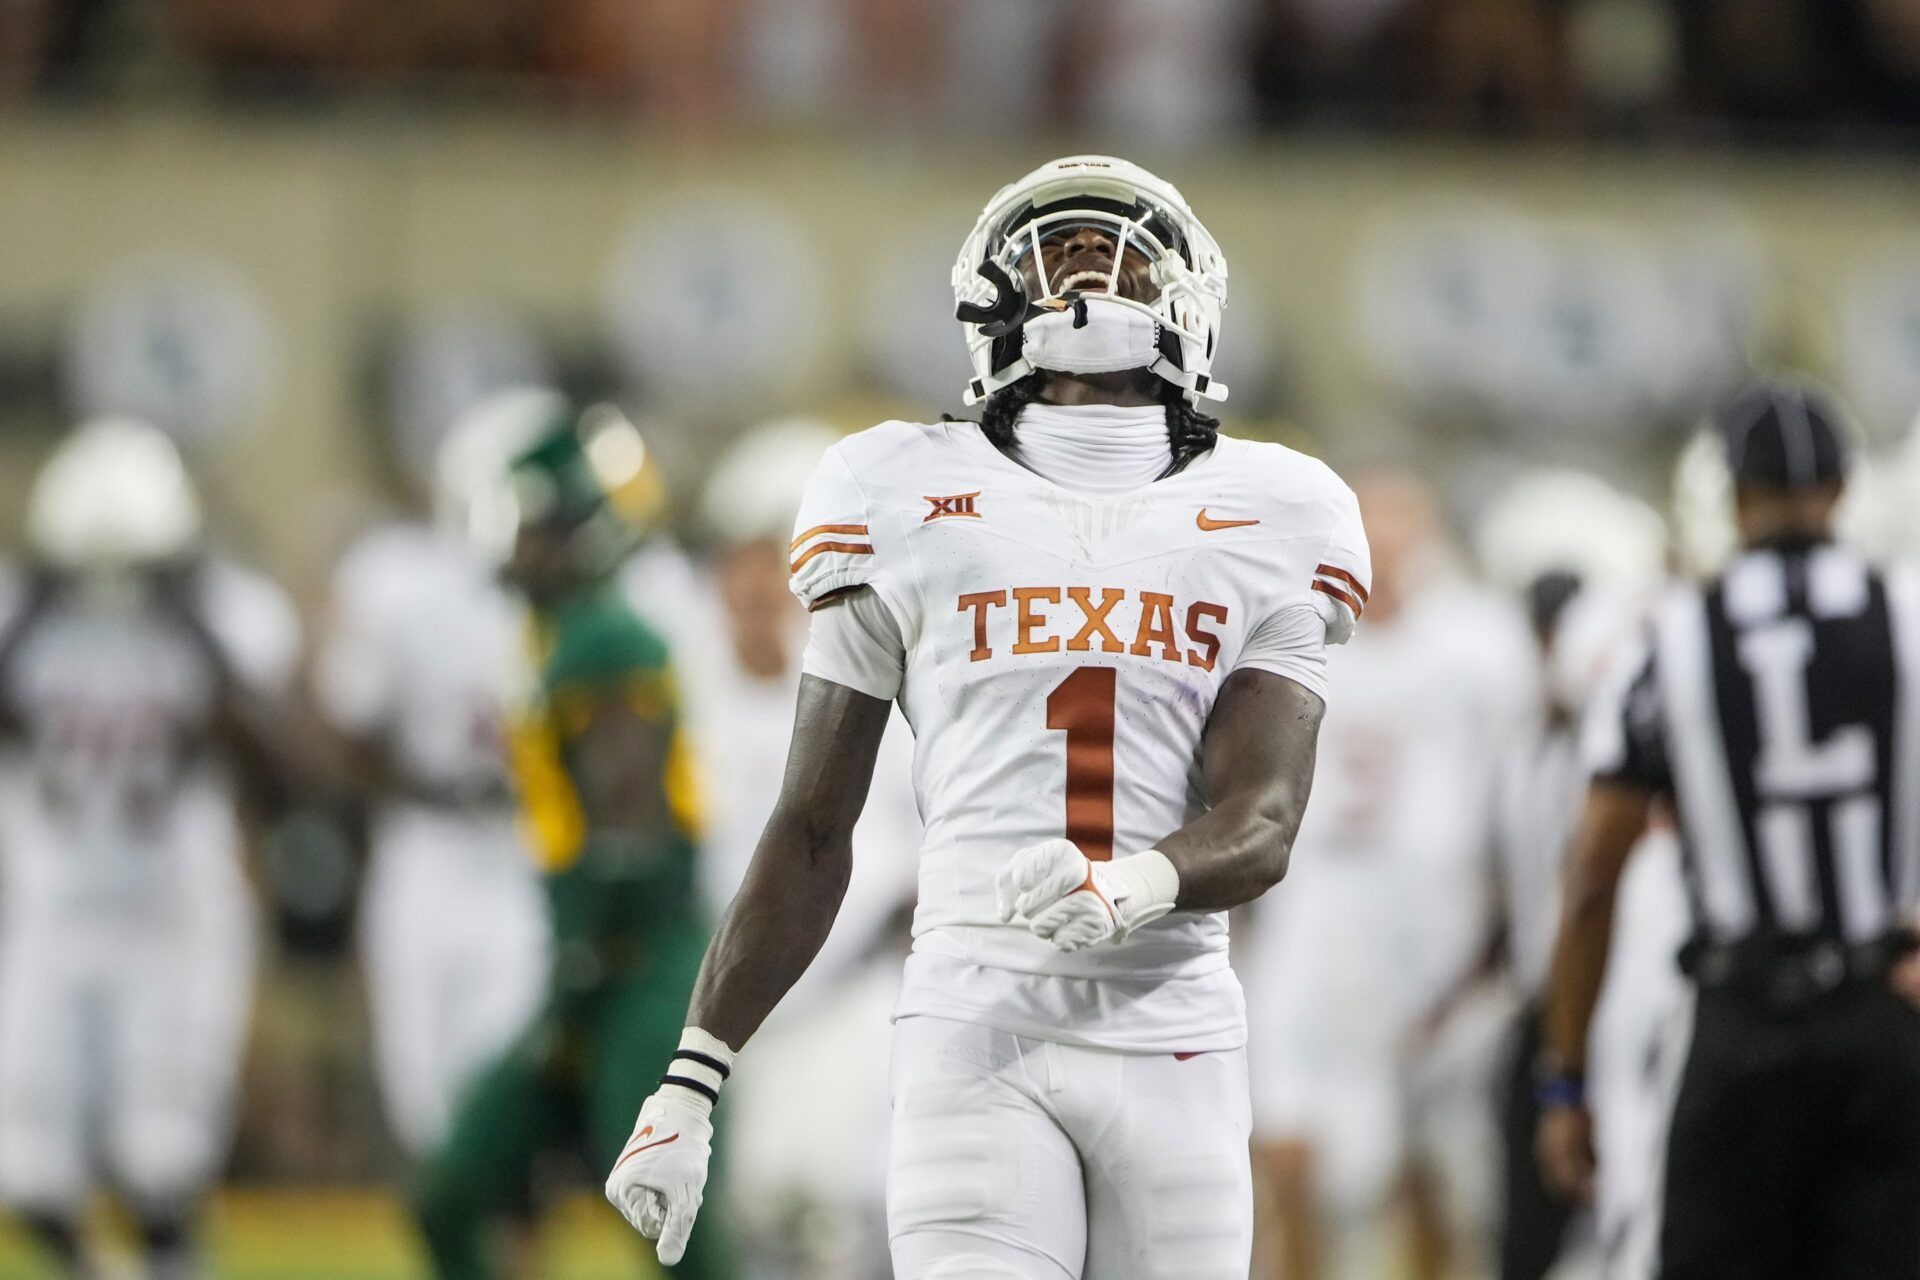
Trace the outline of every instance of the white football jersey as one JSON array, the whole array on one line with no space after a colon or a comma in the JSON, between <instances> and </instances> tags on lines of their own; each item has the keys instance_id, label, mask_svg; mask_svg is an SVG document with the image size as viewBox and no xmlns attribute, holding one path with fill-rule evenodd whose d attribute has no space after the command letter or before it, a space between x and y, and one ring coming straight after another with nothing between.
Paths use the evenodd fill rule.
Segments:
<instances>
[{"instance_id":1,"label":"white football jersey","mask_svg":"<svg viewBox=\"0 0 1920 1280\"><path fill-rule=\"evenodd\" d=\"M792 549L792 589L811 608L852 587L870 586L897 623L907 656L898 700L916 738L914 785L924 824L914 942L898 1013L955 1017L1039 1038L1125 1050L1211 1050L1244 1044L1244 1002L1228 965L1225 914L1175 911L1118 943L1069 954L996 916L994 878L1019 848L1064 834L1097 860L1146 850L1206 810L1200 775L1202 733L1223 681L1241 664L1254 665L1259 629L1307 611L1345 632L1366 601L1370 568L1354 495L1324 464L1281 446L1228 439L1176 475L1115 498L1096 500L1068 491L1003 456L972 423L890 423L852 437L830 450L810 481ZM834 679L809 653L808 672Z\"/></svg>"},{"instance_id":2,"label":"white football jersey","mask_svg":"<svg viewBox=\"0 0 1920 1280\"><path fill-rule=\"evenodd\" d=\"M510 806L511 787L506 758L505 714L517 674L524 670L523 621L518 606L473 553L424 525L396 524L375 529L354 542L335 569L329 601L329 623L315 672L315 694L322 711L335 726L355 736L380 738L405 776L421 784Z\"/></svg>"},{"instance_id":3,"label":"white football jersey","mask_svg":"<svg viewBox=\"0 0 1920 1280\"><path fill-rule=\"evenodd\" d=\"M100 590L69 589L15 625L22 628L0 673L0 691L20 729L22 765L4 807L10 888L46 889L64 902L141 901L178 880L184 845L195 842L206 807L230 804L226 761L215 736L221 681L231 678L264 690L285 690L298 653L298 623L290 600L268 579L231 565L214 562L200 571L181 605L162 605L138 581Z\"/></svg>"}]
</instances>

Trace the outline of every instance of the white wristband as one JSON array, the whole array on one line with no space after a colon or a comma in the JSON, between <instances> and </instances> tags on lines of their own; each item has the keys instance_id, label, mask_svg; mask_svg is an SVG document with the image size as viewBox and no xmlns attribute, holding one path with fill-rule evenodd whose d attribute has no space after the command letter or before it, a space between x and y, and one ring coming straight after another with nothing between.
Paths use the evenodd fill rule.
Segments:
<instances>
[{"instance_id":1,"label":"white wristband","mask_svg":"<svg viewBox=\"0 0 1920 1280\"><path fill-rule=\"evenodd\" d=\"M1112 891L1114 911L1123 930L1127 931L1164 915L1173 908L1179 892L1179 877L1177 869L1165 855L1156 849L1149 849L1140 853L1111 861L1103 868L1106 882Z\"/></svg>"},{"instance_id":2,"label":"white wristband","mask_svg":"<svg viewBox=\"0 0 1920 1280\"><path fill-rule=\"evenodd\" d=\"M730 1075L735 1052L718 1038L697 1027L686 1027L683 1031L679 1046L661 1080L662 1089L673 1088L685 1095L685 1099L705 1114L717 1103L720 1089Z\"/></svg>"}]
</instances>

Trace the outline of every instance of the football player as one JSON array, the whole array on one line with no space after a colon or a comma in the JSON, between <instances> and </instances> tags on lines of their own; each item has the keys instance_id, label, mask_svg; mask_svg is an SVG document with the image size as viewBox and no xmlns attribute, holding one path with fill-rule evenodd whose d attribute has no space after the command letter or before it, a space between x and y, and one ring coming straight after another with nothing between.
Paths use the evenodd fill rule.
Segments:
<instances>
[{"instance_id":1,"label":"football player","mask_svg":"<svg viewBox=\"0 0 1920 1280\"><path fill-rule=\"evenodd\" d=\"M0 731L17 760L0 806L0 1201L23 1216L72 1274L84 1274L79 1221L95 1188L115 1190L137 1226L150 1277L200 1276L192 1232L199 1207L223 1160L251 990L255 919L243 869L237 801L246 782L281 796L293 761L280 737L299 638L291 602L266 579L204 554L197 495L173 443L155 427L109 419L76 429L37 476L26 517L33 562L8 598L0 626Z\"/></svg>"},{"instance_id":2,"label":"football player","mask_svg":"<svg viewBox=\"0 0 1920 1280\"><path fill-rule=\"evenodd\" d=\"M1397 1207L1410 1208L1418 1275L1438 1277L1472 1261L1492 1227L1494 1142L1489 1101L1500 1013L1468 982L1483 950L1492 885L1485 871L1492 786L1500 742L1523 706L1529 657L1523 624L1508 603L1465 579L1444 537L1435 501L1425 485L1407 474L1375 473L1355 481L1375 558L1375 588L1366 629L1329 664L1341 690L1323 725L1315 803L1295 842L1302 861L1295 882L1254 910L1247 982L1254 1019L1254 1125L1280 1226L1271 1273L1284 1278L1379 1275Z\"/></svg>"},{"instance_id":3,"label":"football player","mask_svg":"<svg viewBox=\"0 0 1920 1280\"><path fill-rule=\"evenodd\" d=\"M501 1273L493 1229L525 1199L535 1159L547 1149L582 1151L597 1163L614 1158L628 1117L649 1088L645 1069L669 1052L709 933L697 894L691 768L676 684L665 646L624 601L614 578L639 536L649 485L644 444L630 422L606 405L577 414L554 400L539 431L471 510L477 531L507 553L506 576L529 607L533 678L510 722L515 789L540 860L554 940L554 964L535 1021L463 1094L445 1142L426 1168L416 1208L436 1274L446 1280L485 1280ZM731 1274L720 1255L724 1236L710 1235L672 1273L701 1280Z\"/></svg>"},{"instance_id":4,"label":"football player","mask_svg":"<svg viewBox=\"0 0 1920 1280\"><path fill-rule=\"evenodd\" d=\"M1500 887L1501 962L1521 1001L1501 1101L1505 1188L1499 1271L1502 1280L1541 1280L1572 1245L1574 1206L1546 1188L1532 1150L1537 1126L1536 1069L1541 1044L1540 1009L1560 903L1562 863L1588 783L1578 744L1583 709L1621 651L1632 645L1646 608L1665 571L1666 529L1654 509L1590 475L1575 471L1540 471L1520 477L1490 501L1475 535L1481 567L1490 582L1525 601L1536 646L1537 692L1501 763L1495 803L1494 864ZM1629 1099L1650 1055L1647 1034L1633 1023L1630 974L1637 964L1622 957L1620 989L1610 992L1607 1044L1595 1061L1604 1062L1609 1133L1624 1133L1619 1099ZM1615 937L1618 952L1644 951L1652 929L1622 929ZM1641 1166L1622 1155L1622 1170ZM1665 860L1649 856L1648 868Z\"/></svg>"},{"instance_id":5,"label":"football player","mask_svg":"<svg viewBox=\"0 0 1920 1280\"><path fill-rule=\"evenodd\" d=\"M425 1160L443 1140L457 1094L531 1020L545 987L550 938L533 858L518 825L508 764L505 725L509 698L523 665L521 612L471 541L473 474L502 475L511 456L530 445L564 413L557 394L527 388L490 397L457 423L439 455L435 521L396 521L368 531L346 550L333 575L327 631L315 670L316 701L337 730L354 742L374 807L359 938L367 979L378 1078L390 1127L409 1157Z\"/></svg>"},{"instance_id":6,"label":"football player","mask_svg":"<svg viewBox=\"0 0 1920 1280\"><path fill-rule=\"evenodd\" d=\"M915 787L924 820L914 941L895 1015L888 1218L896 1277L1244 1278L1252 1233L1245 1001L1228 963L1225 910L1261 895L1283 876L1307 795L1325 694L1325 645L1348 636L1370 592L1367 548L1353 494L1325 465L1285 448L1224 437L1198 404L1226 394L1211 372L1228 278L1220 249L1174 187L1124 160L1084 155L1049 163L994 196L964 244L952 274L981 421L883 424L834 446L813 473L789 551L791 588L814 611L787 773L752 864L700 972L681 1045L608 1177L607 1194L670 1263L687 1247L707 1179L712 1110L738 1052L822 947L850 878L851 840L892 704L897 700L916 736Z\"/></svg>"}]
</instances>

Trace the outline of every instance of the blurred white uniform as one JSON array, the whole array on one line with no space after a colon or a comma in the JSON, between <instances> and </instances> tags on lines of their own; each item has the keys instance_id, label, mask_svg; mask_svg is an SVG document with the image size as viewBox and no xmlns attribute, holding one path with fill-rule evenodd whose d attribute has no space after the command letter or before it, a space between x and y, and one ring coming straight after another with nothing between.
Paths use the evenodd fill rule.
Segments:
<instances>
[{"instance_id":1,"label":"blurred white uniform","mask_svg":"<svg viewBox=\"0 0 1920 1280\"><path fill-rule=\"evenodd\" d=\"M270 581L217 563L200 574L186 604L197 625L135 593L63 594L27 621L0 675L0 693L22 726L24 745L0 806L0 1199L25 1209L71 1215L96 1183L111 1182L138 1207L169 1210L188 1204L216 1174L225 1152L233 1087L244 1040L255 950L254 922L230 773L213 739L220 682L229 677L264 690L285 691L296 659L299 633L290 601Z\"/></svg>"},{"instance_id":2,"label":"blurred white uniform","mask_svg":"<svg viewBox=\"0 0 1920 1280\"><path fill-rule=\"evenodd\" d=\"M1487 1226L1498 1154L1492 1127L1490 1079L1499 1027L1495 1009L1463 1008L1430 1043L1413 1042L1477 960L1489 922L1486 859L1498 754L1530 692L1531 642L1515 612L1489 593L1442 577L1409 596L1391 618L1372 620L1328 664L1341 692L1323 720L1313 793L1283 890L1256 903L1247 980L1254 1032L1252 1059L1256 1130L1263 1141L1300 1141L1312 1147L1324 1211L1348 1223L1380 1212L1410 1161L1438 1173L1449 1219L1468 1233ZM1374 1220L1360 1234L1381 1235Z\"/></svg>"},{"instance_id":3,"label":"blurred white uniform","mask_svg":"<svg viewBox=\"0 0 1920 1280\"><path fill-rule=\"evenodd\" d=\"M900 704L915 734L915 787L925 822L913 943L895 1019L888 1215L898 1277L1245 1277L1252 1233L1243 997L1228 963L1225 914L1174 911L1115 943L1068 954L996 914L994 879L1020 848L1063 833L1095 860L1141 852L1205 811L1198 778L1201 736L1222 682L1241 666L1278 671L1324 696L1322 649L1331 626L1348 629L1367 592L1368 560L1353 493L1320 463L1282 447L1222 438L1212 452L1172 477L1100 499L1061 487L1001 454L973 424L884 424L830 450L811 480L792 549L794 590L809 607L864 585L816 628L805 671ZM1070 422L1114 440L1130 430L1165 449L1161 410L1034 407L1024 412L1021 433Z\"/></svg>"},{"instance_id":4,"label":"blurred white uniform","mask_svg":"<svg viewBox=\"0 0 1920 1280\"><path fill-rule=\"evenodd\" d=\"M516 818L507 766L503 711L523 668L520 612L471 551L424 526L395 525L371 531L350 548L335 571L329 628L316 675L319 703L343 732L379 744L410 793L389 797L373 817L371 861L363 896L360 940L369 979L378 1076L392 1129L413 1156L428 1155L443 1137L461 1087L531 1021L546 985L550 944L545 902Z\"/></svg>"}]
</instances>

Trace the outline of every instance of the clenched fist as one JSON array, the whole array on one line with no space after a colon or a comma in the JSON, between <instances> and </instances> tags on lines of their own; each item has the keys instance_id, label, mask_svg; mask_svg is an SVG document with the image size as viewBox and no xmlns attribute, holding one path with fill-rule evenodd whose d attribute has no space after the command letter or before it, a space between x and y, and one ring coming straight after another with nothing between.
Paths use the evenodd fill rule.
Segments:
<instances>
[{"instance_id":1,"label":"clenched fist","mask_svg":"<svg viewBox=\"0 0 1920 1280\"><path fill-rule=\"evenodd\" d=\"M641 1235L658 1242L657 1255L661 1264L671 1266L681 1261L703 1196L711 1156L713 1129L706 1101L680 1086L663 1085L642 1106L633 1133L605 1184L606 1197Z\"/></svg>"},{"instance_id":2,"label":"clenched fist","mask_svg":"<svg viewBox=\"0 0 1920 1280\"><path fill-rule=\"evenodd\" d=\"M1024 916L1031 932L1068 952L1125 938L1132 930L1171 911L1178 889L1178 872L1157 849L1114 861L1096 862L1087 858L1073 842L1057 837L1019 850L995 880L997 912L1003 924Z\"/></svg>"}]
</instances>

